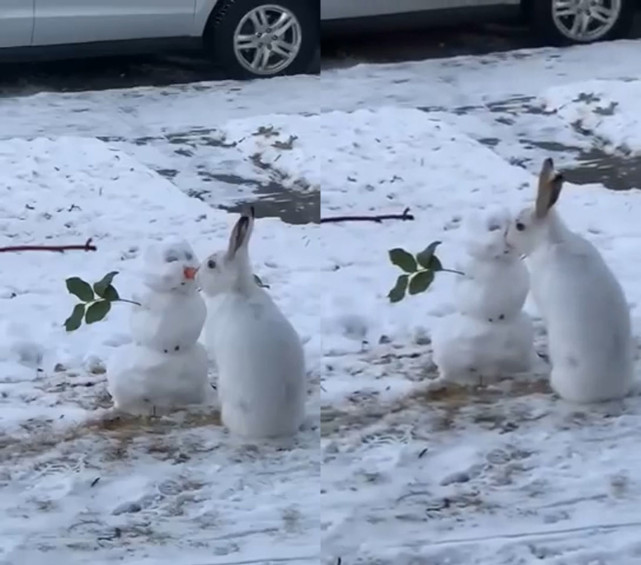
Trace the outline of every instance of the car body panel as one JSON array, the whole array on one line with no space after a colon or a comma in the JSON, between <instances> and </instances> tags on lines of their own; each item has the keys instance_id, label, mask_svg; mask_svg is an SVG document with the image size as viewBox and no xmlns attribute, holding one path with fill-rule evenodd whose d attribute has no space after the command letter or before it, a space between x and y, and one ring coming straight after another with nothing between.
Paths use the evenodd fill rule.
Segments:
<instances>
[{"instance_id":1,"label":"car body panel","mask_svg":"<svg viewBox=\"0 0 641 565\"><path fill-rule=\"evenodd\" d=\"M5 48L27 46L31 45L34 23L34 18L35 0L0 0L0 48Z\"/></svg>"},{"instance_id":2,"label":"car body panel","mask_svg":"<svg viewBox=\"0 0 641 565\"><path fill-rule=\"evenodd\" d=\"M416 12L428 12L432 10L446 10L511 5L519 5L521 0L321 0L321 21L400 14Z\"/></svg>"},{"instance_id":3,"label":"car body panel","mask_svg":"<svg viewBox=\"0 0 641 565\"><path fill-rule=\"evenodd\" d=\"M36 0L33 46L146 39L153 38L189 36L193 34L196 0Z\"/></svg>"},{"instance_id":4,"label":"car body panel","mask_svg":"<svg viewBox=\"0 0 641 565\"><path fill-rule=\"evenodd\" d=\"M195 7L195 14L193 35L202 36L205 30L209 18L217 4L221 3L224 0L196 0Z\"/></svg>"}]
</instances>

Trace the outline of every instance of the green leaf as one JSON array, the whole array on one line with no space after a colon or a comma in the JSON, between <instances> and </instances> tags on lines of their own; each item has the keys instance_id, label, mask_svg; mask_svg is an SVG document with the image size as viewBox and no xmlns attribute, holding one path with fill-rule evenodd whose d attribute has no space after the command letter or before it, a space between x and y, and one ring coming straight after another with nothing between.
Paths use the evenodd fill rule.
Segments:
<instances>
[{"instance_id":1,"label":"green leaf","mask_svg":"<svg viewBox=\"0 0 641 565\"><path fill-rule=\"evenodd\" d=\"M428 265L428 269L433 272L435 272L443 270L443 267L441 261L434 255L433 255L430 260Z\"/></svg>"},{"instance_id":2,"label":"green leaf","mask_svg":"<svg viewBox=\"0 0 641 565\"><path fill-rule=\"evenodd\" d=\"M110 301L106 300L101 300L90 305L86 312L85 317L85 323L90 324L103 320L110 310L111 309L111 305Z\"/></svg>"},{"instance_id":3,"label":"green leaf","mask_svg":"<svg viewBox=\"0 0 641 565\"><path fill-rule=\"evenodd\" d=\"M408 284L409 276L405 274L398 277L395 285L388 294L388 298L390 299L390 302L395 303L400 301L404 298Z\"/></svg>"},{"instance_id":4,"label":"green leaf","mask_svg":"<svg viewBox=\"0 0 641 565\"><path fill-rule=\"evenodd\" d=\"M111 302L120 300L119 294L113 285L109 285L104 291L102 298Z\"/></svg>"},{"instance_id":5,"label":"green leaf","mask_svg":"<svg viewBox=\"0 0 641 565\"><path fill-rule=\"evenodd\" d=\"M91 302L94 298L94 293L90 285L79 277L72 277L67 279L66 280L66 286L69 292L70 293L78 298L82 301L86 303Z\"/></svg>"},{"instance_id":6,"label":"green leaf","mask_svg":"<svg viewBox=\"0 0 641 565\"><path fill-rule=\"evenodd\" d=\"M395 265L399 267L404 271L408 273L412 273L416 272L417 268L417 264L415 258L408 252L403 249L399 248L389 250L389 255L391 262Z\"/></svg>"},{"instance_id":7,"label":"green leaf","mask_svg":"<svg viewBox=\"0 0 641 565\"><path fill-rule=\"evenodd\" d=\"M434 271L420 271L411 277L409 284L409 294L414 295L423 292L427 290L434 279Z\"/></svg>"},{"instance_id":8,"label":"green leaf","mask_svg":"<svg viewBox=\"0 0 641 565\"><path fill-rule=\"evenodd\" d=\"M65 321L64 325L67 332L71 332L77 330L80 326L82 322L83 317L85 313L85 304L76 304L69 318Z\"/></svg>"},{"instance_id":9,"label":"green leaf","mask_svg":"<svg viewBox=\"0 0 641 565\"><path fill-rule=\"evenodd\" d=\"M107 298L106 293L112 291L108 291L109 287L113 288L113 293L115 290L112 285L113 279L119 273L116 271L106 274L101 280L93 284L93 289L98 296L102 298ZM116 296L115 300L118 299L116 291Z\"/></svg>"},{"instance_id":10,"label":"green leaf","mask_svg":"<svg viewBox=\"0 0 641 565\"><path fill-rule=\"evenodd\" d=\"M429 244L424 250L417 254L416 258L418 262L423 268L435 271L441 270L442 268L440 261L434 254L436 249L441 243L440 241L436 241Z\"/></svg>"}]
</instances>

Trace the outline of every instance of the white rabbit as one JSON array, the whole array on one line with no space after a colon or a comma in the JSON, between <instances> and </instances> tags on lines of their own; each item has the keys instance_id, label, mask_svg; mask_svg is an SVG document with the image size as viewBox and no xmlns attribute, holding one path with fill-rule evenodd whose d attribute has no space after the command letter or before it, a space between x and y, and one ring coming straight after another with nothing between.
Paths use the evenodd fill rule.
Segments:
<instances>
[{"instance_id":1,"label":"white rabbit","mask_svg":"<svg viewBox=\"0 0 641 565\"><path fill-rule=\"evenodd\" d=\"M550 360L552 365L550 381L553 389L565 400L577 403L589 403L622 398L631 390L633 375L633 347L629 309L621 286L593 245L566 227L554 208L563 184L563 175L555 171L552 159L546 159L540 172L536 205L519 212L506 233L507 242L519 253L527 257L533 296L547 328Z\"/></svg>"},{"instance_id":2,"label":"white rabbit","mask_svg":"<svg viewBox=\"0 0 641 565\"><path fill-rule=\"evenodd\" d=\"M483 318L490 322L513 317L520 314L529 291L529 279L528 272L519 255L508 246L505 240L505 234L511 222L510 211L504 208L494 208L481 215L473 216L467 225L466 249L469 257L467 262L460 267L465 274L456 278L455 297L458 312L476 318Z\"/></svg>"},{"instance_id":3,"label":"white rabbit","mask_svg":"<svg viewBox=\"0 0 641 565\"><path fill-rule=\"evenodd\" d=\"M205 338L210 355L214 358L218 371L218 392L223 422L233 434L248 438L286 437L296 434L304 419L306 392L306 377L304 353L299 336L264 289L255 282L249 257L248 246L254 222L254 211L251 207L251 212L240 217L232 231L227 251L215 253L203 261L197 277L208 301L215 302L206 324Z\"/></svg>"}]
</instances>

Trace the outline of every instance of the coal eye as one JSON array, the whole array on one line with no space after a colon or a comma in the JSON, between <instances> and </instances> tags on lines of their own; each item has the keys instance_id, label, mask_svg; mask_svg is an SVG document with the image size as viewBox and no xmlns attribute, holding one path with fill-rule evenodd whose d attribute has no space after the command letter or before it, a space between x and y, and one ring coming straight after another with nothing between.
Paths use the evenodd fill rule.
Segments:
<instances>
[{"instance_id":1,"label":"coal eye","mask_svg":"<svg viewBox=\"0 0 641 565\"><path fill-rule=\"evenodd\" d=\"M517 222L515 227L518 231L522 231L525 230L526 225L521 222Z\"/></svg>"},{"instance_id":2,"label":"coal eye","mask_svg":"<svg viewBox=\"0 0 641 565\"><path fill-rule=\"evenodd\" d=\"M175 255L168 255L166 258L166 262L169 263L175 262L178 261L178 257Z\"/></svg>"},{"instance_id":3,"label":"coal eye","mask_svg":"<svg viewBox=\"0 0 641 565\"><path fill-rule=\"evenodd\" d=\"M193 254L190 252L186 252L185 255L186 259L189 261L193 260Z\"/></svg>"},{"instance_id":4,"label":"coal eye","mask_svg":"<svg viewBox=\"0 0 641 565\"><path fill-rule=\"evenodd\" d=\"M210 259L207 264L208 268L211 269L215 269L216 267L216 262L212 259Z\"/></svg>"}]
</instances>

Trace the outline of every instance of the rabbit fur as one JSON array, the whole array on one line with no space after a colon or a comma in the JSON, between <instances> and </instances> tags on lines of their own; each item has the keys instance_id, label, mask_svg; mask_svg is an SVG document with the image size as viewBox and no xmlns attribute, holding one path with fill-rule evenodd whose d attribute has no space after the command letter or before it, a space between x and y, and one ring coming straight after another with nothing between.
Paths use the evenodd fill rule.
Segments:
<instances>
[{"instance_id":1,"label":"rabbit fur","mask_svg":"<svg viewBox=\"0 0 641 565\"><path fill-rule=\"evenodd\" d=\"M527 257L530 274L532 295L546 326L549 344L549 355L552 366L550 381L552 387L561 398L574 403L590 403L623 398L630 390L633 378L633 346L629 308L621 286L594 245L566 227L555 207L564 181L563 175L555 170L552 159L546 159L540 171L536 204L519 212L507 231L506 240L517 252Z\"/></svg>"},{"instance_id":2,"label":"rabbit fur","mask_svg":"<svg viewBox=\"0 0 641 565\"><path fill-rule=\"evenodd\" d=\"M210 307L205 329L205 342L218 370L218 392L223 423L233 434L248 438L271 438L293 436L300 429L305 413L306 385L305 357L301 341L296 331L265 290L255 282L250 261L248 247L254 223L253 207L249 213L243 214L232 230L227 250L213 254L203 261L198 279Z\"/></svg>"}]
</instances>

